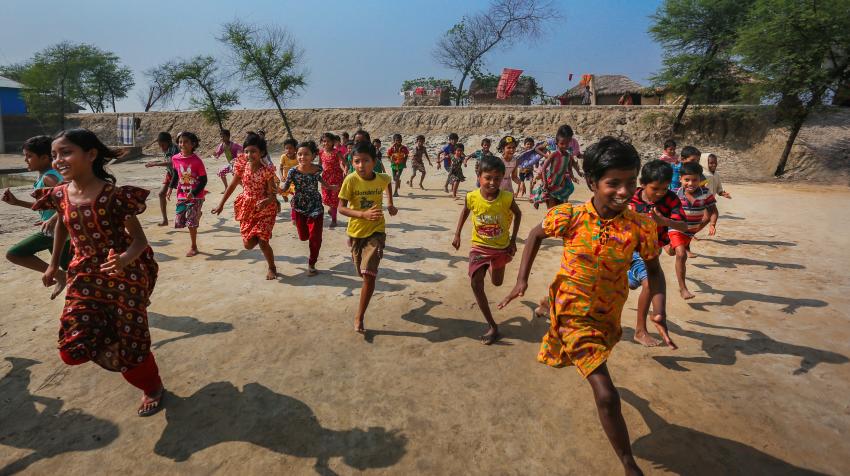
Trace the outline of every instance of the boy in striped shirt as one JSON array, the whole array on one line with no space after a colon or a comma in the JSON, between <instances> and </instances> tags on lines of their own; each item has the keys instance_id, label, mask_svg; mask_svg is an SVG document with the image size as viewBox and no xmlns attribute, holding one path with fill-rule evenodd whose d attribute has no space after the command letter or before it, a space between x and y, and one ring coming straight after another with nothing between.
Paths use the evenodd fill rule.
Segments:
<instances>
[{"instance_id":1,"label":"boy in striped shirt","mask_svg":"<svg viewBox=\"0 0 850 476\"><path fill-rule=\"evenodd\" d=\"M676 256L676 271L680 294L685 301L691 299L695 296L688 290L685 280L689 245L693 236L708 224L708 233L710 237L715 234L718 215L715 196L706 188L700 185L703 171L701 166L694 162L682 163L681 174L682 186L675 191L681 203L688 227L687 231L669 230L670 245L668 249L668 254Z\"/></svg>"}]
</instances>

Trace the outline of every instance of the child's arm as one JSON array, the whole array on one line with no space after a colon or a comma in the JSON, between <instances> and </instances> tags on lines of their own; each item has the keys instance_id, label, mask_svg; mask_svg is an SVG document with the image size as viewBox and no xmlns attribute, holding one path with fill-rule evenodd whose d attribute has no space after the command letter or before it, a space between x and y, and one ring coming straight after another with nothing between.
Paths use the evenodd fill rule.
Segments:
<instances>
[{"instance_id":1,"label":"child's arm","mask_svg":"<svg viewBox=\"0 0 850 476\"><path fill-rule=\"evenodd\" d=\"M456 232L453 239L452 245L456 250L459 249L461 237L461 231L465 222L471 212L464 202L464 207L461 212L456 228Z\"/></svg>"},{"instance_id":2,"label":"child's arm","mask_svg":"<svg viewBox=\"0 0 850 476\"><path fill-rule=\"evenodd\" d=\"M535 146L535 150L538 154L539 155L547 159L548 159L551 153L548 149L548 148L545 142L541 142L543 143L538 144Z\"/></svg>"},{"instance_id":3,"label":"child's arm","mask_svg":"<svg viewBox=\"0 0 850 476\"><path fill-rule=\"evenodd\" d=\"M512 200L511 206L511 210L514 215L513 225L512 230L509 247L510 253L512 257L517 252L516 240L522 217L522 213L515 200Z\"/></svg>"},{"instance_id":4,"label":"child's arm","mask_svg":"<svg viewBox=\"0 0 850 476\"><path fill-rule=\"evenodd\" d=\"M547 236L543 229L542 224L537 224L529 233L524 246L524 251L518 273L516 285L508 295L497 306L501 309L517 297L522 297L528 286L527 283L531 268L538 252L543 239Z\"/></svg>"},{"instance_id":5,"label":"child's arm","mask_svg":"<svg viewBox=\"0 0 850 476\"><path fill-rule=\"evenodd\" d=\"M343 175L344 176L348 174L348 171L349 165L346 159L342 154L338 154L339 160L339 165L342 171Z\"/></svg>"},{"instance_id":6,"label":"child's arm","mask_svg":"<svg viewBox=\"0 0 850 476\"><path fill-rule=\"evenodd\" d=\"M709 233L708 231L709 236L714 236L716 233L716 227L717 221L719 217L719 212L715 204L711 204L708 209L709 219Z\"/></svg>"},{"instance_id":7,"label":"child's arm","mask_svg":"<svg viewBox=\"0 0 850 476\"><path fill-rule=\"evenodd\" d=\"M380 219L382 215L382 211L379 207L374 207L367 210L360 211L354 210L348 207L348 200L340 198L338 209L338 212L344 216L352 218L358 218L372 221L376 221Z\"/></svg>"},{"instance_id":8,"label":"child's arm","mask_svg":"<svg viewBox=\"0 0 850 476\"><path fill-rule=\"evenodd\" d=\"M11 191L8 187L4 192L2 197L2 201L14 206L24 207L31 208L34 202L27 202L17 198Z\"/></svg>"},{"instance_id":9,"label":"child's arm","mask_svg":"<svg viewBox=\"0 0 850 476\"><path fill-rule=\"evenodd\" d=\"M571 174L572 181L575 183L579 183L578 177L584 177L583 172L579 169L578 164L574 157L570 156L569 163L571 169L575 171L575 174Z\"/></svg>"},{"instance_id":10,"label":"child's arm","mask_svg":"<svg viewBox=\"0 0 850 476\"><path fill-rule=\"evenodd\" d=\"M68 231L61 220L56 220L56 224L54 228L53 237L53 249L48 267L43 274L42 279L44 286L50 286L56 284L55 275L59 267L59 261L63 251L64 246L68 236ZM57 216L60 211L57 210Z\"/></svg>"},{"instance_id":11,"label":"child's arm","mask_svg":"<svg viewBox=\"0 0 850 476\"><path fill-rule=\"evenodd\" d=\"M514 183L519 185L521 182L518 177L518 167L514 167L511 174L511 178Z\"/></svg>"},{"instance_id":12,"label":"child's arm","mask_svg":"<svg viewBox=\"0 0 850 476\"><path fill-rule=\"evenodd\" d=\"M233 192L240 183L241 185L241 175L234 175L233 179L230 183L225 191L223 196L220 201L219 205L211 211L211 213L217 215L221 213L224 205Z\"/></svg>"},{"instance_id":13,"label":"child's arm","mask_svg":"<svg viewBox=\"0 0 850 476\"><path fill-rule=\"evenodd\" d=\"M126 251L120 254L115 253L114 249L111 249L107 260L101 265L100 270L109 274L115 274L119 273L128 265L136 260L145 250L148 246L148 242L137 216L131 214L125 221L125 227L132 240Z\"/></svg>"},{"instance_id":14,"label":"child's arm","mask_svg":"<svg viewBox=\"0 0 850 476\"><path fill-rule=\"evenodd\" d=\"M387 185L386 193L387 191L388 203L387 210L391 216L395 216L398 212L398 209L394 205L393 200L392 185L391 183Z\"/></svg>"},{"instance_id":15,"label":"child's arm","mask_svg":"<svg viewBox=\"0 0 850 476\"><path fill-rule=\"evenodd\" d=\"M273 172L266 182L266 197L258 202L256 206L257 209L261 209L269 203L273 201L278 202L277 199L276 176Z\"/></svg>"},{"instance_id":16,"label":"child's arm","mask_svg":"<svg viewBox=\"0 0 850 476\"><path fill-rule=\"evenodd\" d=\"M170 159L168 160L164 160L148 162L145 165L146 168L149 168L159 166L166 166L172 163Z\"/></svg>"},{"instance_id":17,"label":"child's arm","mask_svg":"<svg viewBox=\"0 0 850 476\"><path fill-rule=\"evenodd\" d=\"M682 232L688 232L688 225L687 221L683 221L675 220L671 218L663 216L657 212L656 208L650 208L650 216L657 225L664 226Z\"/></svg>"},{"instance_id":18,"label":"child's arm","mask_svg":"<svg viewBox=\"0 0 850 476\"><path fill-rule=\"evenodd\" d=\"M433 163L432 163L426 148L424 151L424 155L427 160L429 164L429 166L433 167Z\"/></svg>"}]
</instances>

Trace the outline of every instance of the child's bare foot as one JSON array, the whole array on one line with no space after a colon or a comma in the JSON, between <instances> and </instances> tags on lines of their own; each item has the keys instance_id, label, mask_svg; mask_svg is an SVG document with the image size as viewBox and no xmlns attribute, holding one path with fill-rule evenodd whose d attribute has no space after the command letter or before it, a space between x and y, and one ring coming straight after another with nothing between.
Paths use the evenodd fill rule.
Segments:
<instances>
[{"instance_id":1,"label":"child's bare foot","mask_svg":"<svg viewBox=\"0 0 850 476\"><path fill-rule=\"evenodd\" d=\"M661 341L653 337L645 330L636 330L634 337L634 341L643 345L647 347L654 347L660 345Z\"/></svg>"},{"instance_id":2,"label":"child's bare foot","mask_svg":"<svg viewBox=\"0 0 850 476\"><path fill-rule=\"evenodd\" d=\"M272 280L276 279L277 275L277 272L276 267L270 267L267 272L266 279L267 280Z\"/></svg>"},{"instance_id":3,"label":"child's bare foot","mask_svg":"<svg viewBox=\"0 0 850 476\"><path fill-rule=\"evenodd\" d=\"M656 314L649 317L653 323L661 336L665 344L669 347L674 350L678 349L678 347L672 340L669 334L666 321L666 317L661 315Z\"/></svg>"},{"instance_id":4,"label":"child's bare foot","mask_svg":"<svg viewBox=\"0 0 850 476\"><path fill-rule=\"evenodd\" d=\"M365 334L364 320L363 317L357 317L355 321L355 331L358 333L366 335Z\"/></svg>"},{"instance_id":5,"label":"child's bare foot","mask_svg":"<svg viewBox=\"0 0 850 476\"><path fill-rule=\"evenodd\" d=\"M156 413L162 408L161 403L164 396L164 389L162 386L160 390L153 395L148 395L144 394L140 405L137 411L138 416L143 417L151 416Z\"/></svg>"},{"instance_id":6,"label":"child's bare foot","mask_svg":"<svg viewBox=\"0 0 850 476\"><path fill-rule=\"evenodd\" d=\"M497 329L491 327L489 331L481 337L481 343L485 345L491 345L501 338L501 336Z\"/></svg>"},{"instance_id":7,"label":"child's bare foot","mask_svg":"<svg viewBox=\"0 0 850 476\"><path fill-rule=\"evenodd\" d=\"M193 247L186 253L186 257L193 257L197 255L198 253L198 249L194 247Z\"/></svg>"},{"instance_id":8,"label":"child's bare foot","mask_svg":"<svg viewBox=\"0 0 850 476\"><path fill-rule=\"evenodd\" d=\"M420 185L420 189L425 190L424 186L421 184Z\"/></svg>"},{"instance_id":9,"label":"child's bare foot","mask_svg":"<svg viewBox=\"0 0 850 476\"><path fill-rule=\"evenodd\" d=\"M336 228L337 224L337 222L336 221L332 221L329 226L330 229L332 229Z\"/></svg>"},{"instance_id":10,"label":"child's bare foot","mask_svg":"<svg viewBox=\"0 0 850 476\"><path fill-rule=\"evenodd\" d=\"M51 294L50 299L53 300L63 291L66 286L67 282L67 277L64 271L58 271L56 274L56 283Z\"/></svg>"},{"instance_id":11,"label":"child's bare foot","mask_svg":"<svg viewBox=\"0 0 850 476\"><path fill-rule=\"evenodd\" d=\"M161 227L164 226L168 226L169 223L168 223L167 219L160 222L156 225Z\"/></svg>"},{"instance_id":12,"label":"child's bare foot","mask_svg":"<svg viewBox=\"0 0 850 476\"><path fill-rule=\"evenodd\" d=\"M680 292L681 297L685 300L689 300L694 298L695 296L686 288L682 288L681 287Z\"/></svg>"},{"instance_id":13,"label":"child's bare foot","mask_svg":"<svg viewBox=\"0 0 850 476\"><path fill-rule=\"evenodd\" d=\"M548 317L549 313L549 309L545 307L541 306L536 307L533 312L534 313L534 317L539 318L541 318Z\"/></svg>"},{"instance_id":14,"label":"child's bare foot","mask_svg":"<svg viewBox=\"0 0 850 476\"><path fill-rule=\"evenodd\" d=\"M308 266L308 275L310 276L314 276L318 274L318 270L313 266Z\"/></svg>"},{"instance_id":15,"label":"child's bare foot","mask_svg":"<svg viewBox=\"0 0 850 476\"><path fill-rule=\"evenodd\" d=\"M689 250L688 249L687 254L688 258L696 258L698 255L693 252Z\"/></svg>"}]
</instances>

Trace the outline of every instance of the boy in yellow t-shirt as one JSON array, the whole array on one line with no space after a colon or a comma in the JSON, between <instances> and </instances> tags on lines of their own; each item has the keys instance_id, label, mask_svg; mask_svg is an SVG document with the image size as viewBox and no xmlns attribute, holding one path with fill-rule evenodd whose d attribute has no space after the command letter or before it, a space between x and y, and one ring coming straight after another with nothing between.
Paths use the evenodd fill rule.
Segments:
<instances>
[{"instance_id":1,"label":"boy in yellow t-shirt","mask_svg":"<svg viewBox=\"0 0 850 476\"><path fill-rule=\"evenodd\" d=\"M394 205L391 186L392 180L388 175L374 172L376 153L373 145L367 141L355 143L352 150L352 165L355 171L345 178L339 190L339 213L350 218L347 228L353 261L358 273L363 280L359 305L355 320L355 331L365 335L364 323L365 313L375 288L377 274L385 243L385 221L382 210L383 192L387 192L387 210L391 216L395 216L398 211Z\"/></svg>"},{"instance_id":2,"label":"boy in yellow t-shirt","mask_svg":"<svg viewBox=\"0 0 850 476\"><path fill-rule=\"evenodd\" d=\"M285 181L287 177L290 168L298 166L298 162L296 154L298 143L295 139L289 138L283 142L284 150L280 160L280 178L281 182ZM288 201L288 196L294 193L294 183L286 190L279 190L280 193L285 201Z\"/></svg>"},{"instance_id":3,"label":"boy in yellow t-shirt","mask_svg":"<svg viewBox=\"0 0 850 476\"><path fill-rule=\"evenodd\" d=\"M490 327L489 331L481 337L481 342L486 345L491 345L501 337L492 315L484 288L485 274L489 268L493 286L500 286L504 280L505 267L511 260L516 251L516 236L521 222L521 212L515 201L512 193L500 189L500 184L505 174L505 165L503 161L493 156L485 156L480 162L477 172L480 188L467 194L465 206L461 212L452 246L458 250L460 245L460 233L467 218L471 213L473 217L472 244L469 255L469 273L471 284L477 303ZM509 235L508 229L512 224L512 229Z\"/></svg>"}]
</instances>

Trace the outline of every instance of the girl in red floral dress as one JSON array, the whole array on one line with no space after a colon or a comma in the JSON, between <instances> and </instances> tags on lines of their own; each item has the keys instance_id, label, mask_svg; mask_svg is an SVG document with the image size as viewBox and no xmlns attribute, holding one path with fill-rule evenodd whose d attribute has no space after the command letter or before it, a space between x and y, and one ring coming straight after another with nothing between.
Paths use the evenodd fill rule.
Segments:
<instances>
[{"instance_id":1,"label":"girl in red floral dress","mask_svg":"<svg viewBox=\"0 0 850 476\"><path fill-rule=\"evenodd\" d=\"M157 278L158 267L137 216L144 211L148 190L130 186L116 186L114 177L103 168L108 159L116 157L116 153L105 146L94 133L85 129L72 129L58 133L52 144L53 166L67 181L55 187L35 190L33 210L56 209L60 217L55 228L54 255L42 278L46 287L54 284L63 245L69 233L75 253L67 272L68 283L64 309L60 319L59 344L60 357L66 364L77 365L91 361L110 371L120 372L128 382L143 391L142 401L137 411L140 416L150 416L160 409L164 390L151 348L146 309Z\"/></svg>"},{"instance_id":2,"label":"girl in red floral dress","mask_svg":"<svg viewBox=\"0 0 850 476\"><path fill-rule=\"evenodd\" d=\"M259 245L268 265L267 280L276 279L277 272L274 260L274 253L269 243L280 205L276 198L277 188L277 179L273 165L265 163L262 158L267 155L267 142L257 134L249 134L243 145L243 154L239 155L234 164L234 179L228 187L218 206L211 213L221 214L224 204L240 183L244 190L237 198L234 204L234 215L236 220L240 222L240 231L245 249L252 249Z\"/></svg>"},{"instance_id":3,"label":"girl in red floral dress","mask_svg":"<svg viewBox=\"0 0 850 476\"><path fill-rule=\"evenodd\" d=\"M329 207L328 213L331 219L330 228L335 228L337 224L337 210L339 203L338 195L339 191L338 187L332 189L332 186L339 186L343 181L347 167L344 157L334 147L334 136L330 133L325 133L322 137L322 149L319 154L322 170L322 181L330 187L322 187L322 193L323 203Z\"/></svg>"}]
</instances>

